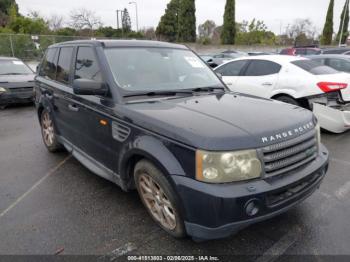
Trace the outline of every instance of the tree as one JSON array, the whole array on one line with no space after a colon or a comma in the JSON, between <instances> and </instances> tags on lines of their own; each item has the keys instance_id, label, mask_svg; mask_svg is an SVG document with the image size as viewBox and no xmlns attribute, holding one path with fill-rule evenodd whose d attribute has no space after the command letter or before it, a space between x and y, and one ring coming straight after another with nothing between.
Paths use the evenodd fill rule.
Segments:
<instances>
[{"instance_id":1,"label":"tree","mask_svg":"<svg viewBox=\"0 0 350 262\"><path fill-rule=\"evenodd\" d=\"M128 8L124 8L122 18L122 27L125 32L130 32L131 30L131 21L129 13L127 9Z\"/></svg>"},{"instance_id":2,"label":"tree","mask_svg":"<svg viewBox=\"0 0 350 262\"><path fill-rule=\"evenodd\" d=\"M271 45L275 44L276 38L275 34L267 29L267 27L263 21L254 19L251 22L245 21L239 24L236 24L236 44L245 45L262 44L267 45Z\"/></svg>"},{"instance_id":3,"label":"tree","mask_svg":"<svg viewBox=\"0 0 350 262\"><path fill-rule=\"evenodd\" d=\"M64 23L64 19L63 16L58 15L54 14L53 16L52 14L48 21L49 26L51 30L55 32L62 28Z\"/></svg>"},{"instance_id":4,"label":"tree","mask_svg":"<svg viewBox=\"0 0 350 262\"><path fill-rule=\"evenodd\" d=\"M180 42L195 42L196 40L196 18L195 14L196 10L195 5L195 0L180 0L180 6L178 20L178 35L177 40Z\"/></svg>"},{"instance_id":5,"label":"tree","mask_svg":"<svg viewBox=\"0 0 350 262\"><path fill-rule=\"evenodd\" d=\"M309 19L298 19L293 22L295 23L290 26L289 25L286 33L287 37L293 39L295 45L304 45L313 44L317 34L317 29Z\"/></svg>"},{"instance_id":6,"label":"tree","mask_svg":"<svg viewBox=\"0 0 350 262\"><path fill-rule=\"evenodd\" d=\"M216 27L216 26L215 22L211 20L208 20L203 23L204 24L199 25L198 30L200 39L201 38L211 38L213 34Z\"/></svg>"},{"instance_id":7,"label":"tree","mask_svg":"<svg viewBox=\"0 0 350 262\"><path fill-rule=\"evenodd\" d=\"M235 44L236 31L235 14L235 0L226 0L226 3L224 17L224 22L221 37L222 44Z\"/></svg>"},{"instance_id":8,"label":"tree","mask_svg":"<svg viewBox=\"0 0 350 262\"><path fill-rule=\"evenodd\" d=\"M178 33L178 22L179 8L180 0L171 0L168 4L164 14L161 18L159 23L156 29L156 34L158 38L163 39L167 41L173 42L176 41Z\"/></svg>"},{"instance_id":9,"label":"tree","mask_svg":"<svg viewBox=\"0 0 350 262\"><path fill-rule=\"evenodd\" d=\"M95 12L82 8L83 9L78 9L71 11L70 16L71 21L70 24L74 29L79 30L87 29L90 30L90 34L93 35L93 30L98 28L102 26L102 23L100 18L95 15Z\"/></svg>"},{"instance_id":10,"label":"tree","mask_svg":"<svg viewBox=\"0 0 350 262\"><path fill-rule=\"evenodd\" d=\"M333 31L333 16L334 4L334 0L330 0L330 1L327 13L326 20L323 31L321 39L322 44L326 45L330 45L332 43Z\"/></svg>"},{"instance_id":11,"label":"tree","mask_svg":"<svg viewBox=\"0 0 350 262\"><path fill-rule=\"evenodd\" d=\"M17 14L18 12L18 6L15 0L0 0L0 27L5 27L8 23L9 22L10 10L13 7Z\"/></svg>"},{"instance_id":12,"label":"tree","mask_svg":"<svg viewBox=\"0 0 350 262\"><path fill-rule=\"evenodd\" d=\"M340 41L342 44L346 43L346 41L349 35L348 29L349 25L349 0L346 0L341 16L341 20L338 33L336 39L337 43L338 42ZM341 34L342 36L341 42L340 40Z\"/></svg>"},{"instance_id":13,"label":"tree","mask_svg":"<svg viewBox=\"0 0 350 262\"><path fill-rule=\"evenodd\" d=\"M28 34L46 34L49 32L49 28L47 22L41 17L40 16L38 12L31 12L31 14L36 14L35 16L31 15L30 17L27 17L19 15L15 6L12 6L9 10L8 17L9 15L9 19L7 27L15 33Z\"/></svg>"}]
</instances>

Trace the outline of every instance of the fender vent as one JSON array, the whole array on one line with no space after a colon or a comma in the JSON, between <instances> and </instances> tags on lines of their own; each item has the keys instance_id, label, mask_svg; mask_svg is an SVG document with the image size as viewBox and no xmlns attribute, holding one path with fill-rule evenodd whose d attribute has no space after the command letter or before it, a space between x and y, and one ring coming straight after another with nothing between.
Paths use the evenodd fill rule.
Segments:
<instances>
[{"instance_id":1,"label":"fender vent","mask_svg":"<svg viewBox=\"0 0 350 262\"><path fill-rule=\"evenodd\" d=\"M114 139L120 142L124 142L128 137L130 134L130 128L117 122L113 122L112 125L112 135Z\"/></svg>"}]
</instances>

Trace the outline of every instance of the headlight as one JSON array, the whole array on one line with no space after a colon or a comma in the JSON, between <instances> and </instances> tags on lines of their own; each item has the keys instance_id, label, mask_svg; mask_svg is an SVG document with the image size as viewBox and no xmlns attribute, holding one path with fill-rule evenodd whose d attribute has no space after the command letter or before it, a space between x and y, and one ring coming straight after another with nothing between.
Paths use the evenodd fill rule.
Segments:
<instances>
[{"instance_id":1,"label":"headlight","mask_svg":"<svg viewBox=\"0 0 350 262\"><path fill-rule=\"evenodd\" d=\"M7 90L5 88L1 87L0 88L0 94L5 93Z\"/></svg>"},{"instance_id":2,"label":"headlight","mask_svg":"<svg viewBox=\"0 0 350 262\"><path fill-rule=\"evenodd\" d=\"M262 170L261 163L257 156L256 150L249 150L233 152L210 152L198 150L196 152L196 179L200 181L211 183L225 183L248 180L258 178L261 176Z\"/></svg>"}]
</instances>

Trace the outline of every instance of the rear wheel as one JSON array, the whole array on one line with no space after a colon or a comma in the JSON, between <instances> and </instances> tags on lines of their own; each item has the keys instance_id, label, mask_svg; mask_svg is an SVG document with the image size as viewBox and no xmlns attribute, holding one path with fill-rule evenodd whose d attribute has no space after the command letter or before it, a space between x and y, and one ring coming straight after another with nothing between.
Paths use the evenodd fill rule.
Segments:
<instances>
[{"instance_id":1,"label":"rear wheel","mask_svg":"<svg viewBox=\"0 0 350 262\"><path fill-rule=\"evenodd\" d=\"M291 97L287 96L280 96L274 99L285 103L286 103L298 106L302 106L301 105L298 101Z\"/></svg>"},{"instance_id":2,"label":"rear wheel","mask_svg":"<svg viewBox=\"0 0 350 262\"><path fill-rule=\"evenodd\" d=\"M58 142L57 137L55 131L54 124L51 117L50 112L45 109L44 109L41 115L41 130L44 143L47 148L50 152L57 152L61 150L62 150L62 145Z\"/></svg>"},{"instance_id":3,"label":"rear wheel","mask_svg":"<svg viewBox=\"0 0 350 262\"><path fill-rule=\"evenodd\" d=\"M136 165L134 171L134 176L137 189L141 199L148 212L156 223L163 229L171 235L177 238L184 237L186 234L183 220L181 216L177 199L175 193L170 184L164 176L163 173L150 162L146 160L141 160Z\"/></svg>"}]
</instances>

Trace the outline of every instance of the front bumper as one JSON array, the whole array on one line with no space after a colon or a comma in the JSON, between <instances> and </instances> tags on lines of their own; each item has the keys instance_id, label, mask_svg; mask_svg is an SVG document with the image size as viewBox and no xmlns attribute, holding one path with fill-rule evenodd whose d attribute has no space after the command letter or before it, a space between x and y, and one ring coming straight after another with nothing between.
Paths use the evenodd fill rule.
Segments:
<instances>
[{"instance_id":1,"label":"front bumper","mask_svg":"<svg viewBox=\"0 0 350 262\"><path fill-rule=\"evenodd\" d=\"M10 89L7 92L0 94L0 105L5 105L19 103L26 103L33 102L34 97L33 88L24 88L22 89Z\"/></svg>"},{"instance_id":2,"label":"front bumper","mask_svg":"<svg viewBox=\"0 0 350 262\"><path fill-rule=\"evenodd\" d=\"M348 130L350 130L350 104L339 106L339 108L334 108L316 103L314 103L313 106L313 111L318 120L319 123L321 127L325 129L334 133L342 133Z\"/></svg>"},{"instance_id":3,"label":"front bumper","mask_svg":"<svg viewBox=\"0 0 350 262\"><path fill-rule=\"evenodd\" d=\"M227 237L250 225L270 218L285 212L311 195L320 185L328 169L329 154L327 150L322 144L319 156L305 167L289 174L271 178L268 180L258 180L242 183L220 184L207 184L186 177L178 176L172 176L174 182L178 191L182 204L187 234L194 238L207 240ZM252 207L251 203L255 204L253 206L258 208L258 213L250 212Z\"/></svg>"}]
</instances>

